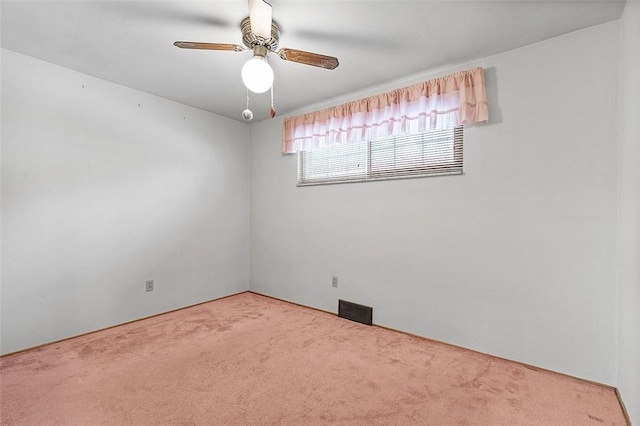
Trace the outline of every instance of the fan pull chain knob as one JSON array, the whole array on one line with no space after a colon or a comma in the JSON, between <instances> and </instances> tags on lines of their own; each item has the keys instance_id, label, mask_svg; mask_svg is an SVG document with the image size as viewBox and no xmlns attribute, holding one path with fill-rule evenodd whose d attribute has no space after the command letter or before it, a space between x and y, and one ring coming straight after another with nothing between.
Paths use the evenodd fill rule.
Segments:
<instances>
[{"instance_id":1,"label":"fan pull chain knob","mask_svg":"<svg viewBox=\"0 0 640 426\"><path fill-rule=\"evenodd\" d=\"M249 108L249 91L247 88L246 101L246 109L242 112L242 116L245 121L251 121L253 118L253 113Z\"/></svg>"}]
</instances>

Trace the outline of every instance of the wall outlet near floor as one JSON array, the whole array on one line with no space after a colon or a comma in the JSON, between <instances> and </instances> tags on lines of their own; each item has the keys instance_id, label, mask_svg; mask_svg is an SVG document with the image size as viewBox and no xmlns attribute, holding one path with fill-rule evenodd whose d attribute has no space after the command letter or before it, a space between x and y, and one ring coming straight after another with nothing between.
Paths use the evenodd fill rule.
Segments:
<instances>
[{"instance_id":1,"label":"wall outlet near floor","mask_svg":"<svg viewBox=\"0 0 640 426\"><path fill-rule=\"evenodd\" d=\"M146 283L146 292L150 292L154 290L154 281L152 280L147 280Z\"/></svg>"},{"instance_id":2,"label":"wall outlet near floor","mask_svg":"<svg viewBox=\"0 0 640 426\"><path fill-rule=\"evenodd\" d=\"M333 276L332 279L332 287L337 288L338 286L338 278L337 276Z\"/></svg>"}]
</instances>

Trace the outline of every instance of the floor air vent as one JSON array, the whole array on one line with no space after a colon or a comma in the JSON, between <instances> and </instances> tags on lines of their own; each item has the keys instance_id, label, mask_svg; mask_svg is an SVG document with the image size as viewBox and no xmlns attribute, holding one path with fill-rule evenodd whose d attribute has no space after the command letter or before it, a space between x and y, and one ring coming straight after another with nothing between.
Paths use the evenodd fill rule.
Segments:
<instances>
[{"instance_id":1,"label":"floor air vent","mask_svg":"<svg viewBox=\"0 0 640 426\"><path fill-rule=\"evenodd\" d=\"M338 315L339 317L347 319L368 325L372 325L372 312L373 308L366 306L343 300L338 300L339 304Z\"/></svg>"}]
</instances>

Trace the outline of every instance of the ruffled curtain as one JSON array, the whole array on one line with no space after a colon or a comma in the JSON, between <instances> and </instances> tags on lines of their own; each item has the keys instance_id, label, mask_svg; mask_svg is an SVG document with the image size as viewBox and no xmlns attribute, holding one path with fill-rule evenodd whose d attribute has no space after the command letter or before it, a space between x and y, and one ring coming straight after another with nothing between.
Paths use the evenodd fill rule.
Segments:
<instances>
[{"instance_id":1,"label":"ruffled curtain","mask_svg":"<svg viewBox=\"0 0 640 426\"><path fill-rule=\"evenodd\" d=\"M488 121L488 110L483 68L475 68L402 88L389 92L302 115L284 119L282 153L295 153L299 151L308 151L332 145L372 140L379 138L403 134L415 134L424 132L429 129L438 130L454 126Z\"/></svg>"}]
</instances>

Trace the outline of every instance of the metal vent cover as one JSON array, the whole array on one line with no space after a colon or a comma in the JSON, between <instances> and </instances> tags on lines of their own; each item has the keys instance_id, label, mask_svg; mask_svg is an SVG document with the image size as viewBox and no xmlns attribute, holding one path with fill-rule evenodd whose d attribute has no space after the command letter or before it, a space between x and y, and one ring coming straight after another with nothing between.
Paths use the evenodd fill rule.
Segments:
<instances>
[{"instance_id":1,"label":"metal vent cover","mask_svg":"<svg viewBox=\"0 0 640 426\"><path fill-rule=\"evenodd\" d=\"M339 317L347 319L367 325L372 325L372 312L374 308L343 300L338 300L338 315Z\"/></svg>"}]
</instances>

